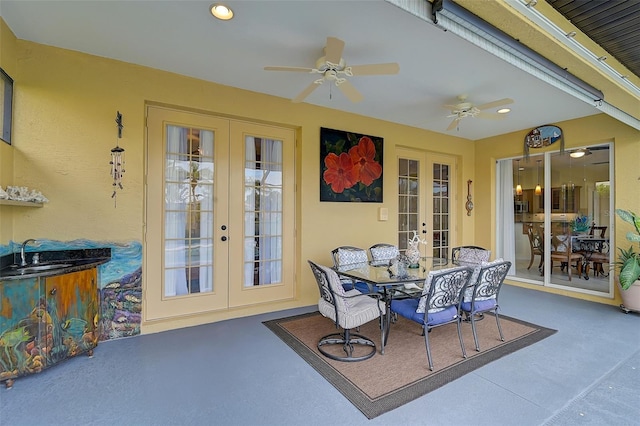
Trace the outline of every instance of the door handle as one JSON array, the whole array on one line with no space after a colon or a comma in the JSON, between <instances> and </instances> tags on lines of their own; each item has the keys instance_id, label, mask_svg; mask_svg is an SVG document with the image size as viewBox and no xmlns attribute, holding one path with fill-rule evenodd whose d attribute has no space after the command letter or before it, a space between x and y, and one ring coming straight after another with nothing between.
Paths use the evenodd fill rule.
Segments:
<instances>
[{"instance_id":1,"label":"door handle","mask_svg":"<svg viewBox=\"0 0 640 426\"><path fill-rule=\"evenodd\" d=\"M223 241L227 241L227 237L226 236L222 236L221 239Z\"/></svg>"}]
</instances>

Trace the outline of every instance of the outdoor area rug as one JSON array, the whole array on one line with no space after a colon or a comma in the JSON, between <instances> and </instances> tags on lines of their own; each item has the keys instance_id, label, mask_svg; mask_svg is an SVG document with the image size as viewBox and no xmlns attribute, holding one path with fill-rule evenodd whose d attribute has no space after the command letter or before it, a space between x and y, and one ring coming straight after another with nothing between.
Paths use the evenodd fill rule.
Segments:
<instances>
[{"instance_id":1,"label":"outdoor area rug","mask_svg":"<svg viewBox=\"0 0 640 426\"><path fill-rule=\"evenodd\" d=\"M378 352L370 359L359 362L340 362L327 358L318 351L317 344L321 337L337 331L332 320L323 317L317 312L305 314L263 322L270 329L324 377L369 419L376 417L430 392L486 364L546 338L557 331L501 315L500 319L505 341L500 341L495 319L492 315L485 315L484 319L476 322L477 331L481 352L476 352L470 323L462 323L463 337L467 353L466 360L462 356L455 323L434 328L429 337L435 371L429 371L424 339L418 324L400 317L397 322L392 324L384 355L380 354L380 331L378 321L371 321L360 328L359 334L371 338L376 344Z\"/></svg>"}]
</instances>

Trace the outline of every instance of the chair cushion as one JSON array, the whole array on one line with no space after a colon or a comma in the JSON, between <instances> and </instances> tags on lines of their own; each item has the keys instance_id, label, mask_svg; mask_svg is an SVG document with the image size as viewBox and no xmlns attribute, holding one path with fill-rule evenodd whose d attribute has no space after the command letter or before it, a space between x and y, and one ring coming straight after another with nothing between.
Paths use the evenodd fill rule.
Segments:
<instances>
[{"instance_id":1,"label":"chair cushion","mask_svg":"<svg viewBox=\"0 0 640 426\"><path fill-rule=\"evenodd\" d=\"M498 258L493 261L489 262L483 262L479 265L475 266L471 279L464 294L463 301L466 302L471 302L476 283L482 267L491 266L502 262L505 260L502 258ZM476 300L482 300L487 298L480 297Z\"/></svg>"},{"instance_id":2,"label":"chair cushion","mask_svg":"<svg viewBox=\"0 0 640 426\"><path fill-rule=\"evenodd\" d=\"M391 311L394 312L403 317L418 323L423 324L424 322L424 312L421 313L417 312L418 300L414 299L395 299L391 301ZM435 325L449 322L456 319L457 315L457 306L451 306L451 307L435 312L427 314L427 325Z\"/></svg>"},{"instance_id":3,"label":"chair cushion","mask_svg":"<svg viewBox=\"0 0 640 426\"><path fill-rule=\"evenodd\" d=\"M338 261L338 265L346 265L353 264L364 263L368 262L368 258L365 250L356 250L342 249L338 249L337 255Z\"/></svg>"},{"instance_id":4,"label":"chair cushion","mask_svg":"<svg viewBox=\"0 0 640 426\"><path fill-rule=\"evenodd\" d=\"M480 312L493 310L497 306L497 302L495 298L480 300L476 300L474 308L474 312ZM471 312L471 301L461 303L461 310L467 312Z\"/></svg>"},{"instance_id":5,"label":"chair cushion","mask_svg":"<svg viewBox=\"0 0 640 426\"><path fill-rule=\"evenodd\" d=\"M477 263L488 262L492 251L488 250L462 247L459 252L458 260L464 262Z\"/></svg>"},{"instance_id":6,"label":"chair cushion","mask_svg":"<svg viewBox=\"0 0 640 426\"><path fill-rule=\"evenodd\" d=\"M430 271L428 274L424 284L422 295L418 302L417 307L414 311L419 314L424 314L426 307L426 301L429 289L432 281L433 275L436 271Z\"/></svg>"},{"instance_id":7,"label":"chair cushion","mask_svg":"<svg viewBox=\"0 0 640 426\"><path fill-rule=\"evenodd\" d=\"M344 301L349 304L348 312L339 311L339 318L338 325L344 329L351 329L362 325L379 317L381 312L385 312L385 307L384 302L378 300L364 295L356 290L352 290L361 296L350 299ZM336 322L336 312L334 306L330 303L321 298L318 303L319 312L324 316L331 319Z\"/></svg>"},{"instance_id":8,"label":"chair cushion","mask_svg":"<svg viewBox=\"0 0 640 426\"><path fill-rule=\"evenodd\" d=\"M354 284L352 281L346 282L342 281L342 286L345 291L356 290L362 293L366 294L373 293L377 293L381 291L374 286L373 285L373 290L370 285L364 282L358 281Z\"/></svg>"},{"instance_id":9,"label":"chair cushion","mask_svg":"<svg viewBox=\"0 0 640 426\"><path fill-rule=\"evenodd\" d=\"M391 246L384 246L382 247L371 247L370 250L372 257L372 264L377 265L386 265L390 259L394 259L399 255L399 251L397 247Z\"/></svg>"}]
</instances>

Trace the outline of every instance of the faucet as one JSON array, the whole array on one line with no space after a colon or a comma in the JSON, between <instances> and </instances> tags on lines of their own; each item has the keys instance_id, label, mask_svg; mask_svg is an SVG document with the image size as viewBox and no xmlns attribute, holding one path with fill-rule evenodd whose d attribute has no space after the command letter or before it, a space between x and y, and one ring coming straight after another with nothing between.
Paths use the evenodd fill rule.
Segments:
<instances>
[{"instance_id":1,"label":"faucet","mask_svg":"<svg viewBox=\"0 0 640 426\"><path fill-rule=\"evenodd\" d=\"M37 240L33 239L28 239L24 241L21 246L21 262L20 266L26 266L27 264L25 256L25 249L26 245L30 242L34 242Z\"/></svg>"}]
</instances>

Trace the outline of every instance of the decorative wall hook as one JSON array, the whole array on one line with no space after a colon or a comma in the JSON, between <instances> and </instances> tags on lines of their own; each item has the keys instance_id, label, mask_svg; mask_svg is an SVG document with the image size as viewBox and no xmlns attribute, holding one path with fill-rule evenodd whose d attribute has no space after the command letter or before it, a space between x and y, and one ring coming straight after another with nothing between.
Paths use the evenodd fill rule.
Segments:
<instances>
[{"instance_id":1,"label":"decorative wall hook","mask_svg":"<svg viewBox=\"0 0 640 426\"><path fill-rule=\"evenodd\" d=\"M468 187L468 191L467 200L465 206L467 213L468 216L471 216L471 212L474 206L472 200L472 196L470 191L472 180L468 180L467 183Z\"/></svg>"},{"instance_id":2,"label":"decorative wall hook","mask_svg":"<svg viewBox=\"0 0 640 426\"><path fill-rule=\"evenodd\" d=\"M113 186L113 192L111 197L114 199L114 207L116 207L116 201L117 189L123 190L122 178L125 171L124 166L125 162L124 157L124 149L120 147L117 140L116 146L111 151L111 160L109 164L111 165L111 175L113 179L112 188ZM117 112L115 121L117 125L117 139L121 139L123 126L122 121L122 115L118 110Z\"/></svg>"}]
</instances>

